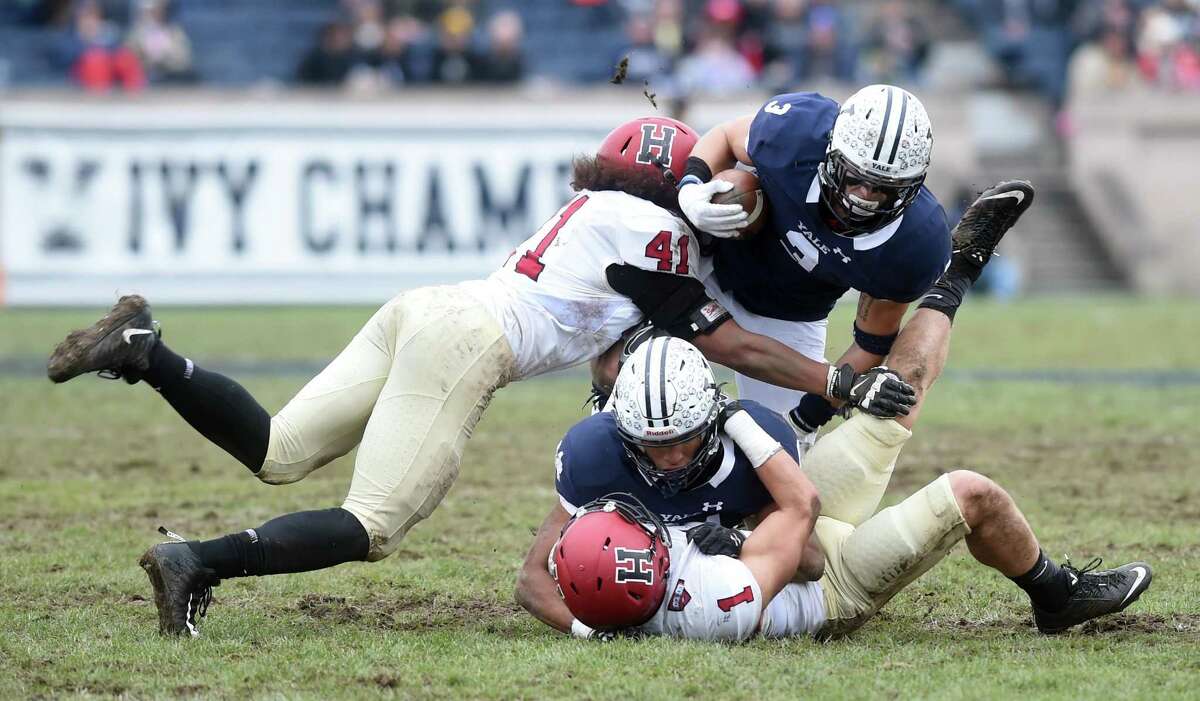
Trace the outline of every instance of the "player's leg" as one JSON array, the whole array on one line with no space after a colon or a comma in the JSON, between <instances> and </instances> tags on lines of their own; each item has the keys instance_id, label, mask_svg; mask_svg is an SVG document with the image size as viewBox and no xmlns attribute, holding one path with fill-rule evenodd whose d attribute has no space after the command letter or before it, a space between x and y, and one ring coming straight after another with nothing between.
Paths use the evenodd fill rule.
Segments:
<instances>
[{"instance_id":1,"label":"player's leg","mask_svg":"<svg viewBox=\"0 0 1200 701\"><path fill-rule=\"evenodd\" d=\"M969 471L956 471L939 478L899 504L880 512L855 529L846 524L822 518L815 529L829 560L823 580L829 621L821 632L825 637L845 635L863 624L904 587L913 582L943 558L957 541L965 539L974 558L1001 572L1029 594L1038 626L1044 632L1054 632L1106 613L1116 612L1134 602L1149 585L1151 574L1146 563L1134 563L1100 573L1056 565L1045 556L1023 515L1006 492L988 478Z\"/></svg>"},{"instance_id":2,"label":"player's leg","mask_svg":"<svg viewBox=\"0 0 1200 701\"><path fill-rule=\"evenodd\" d=\"M977 473L961 470L949 474L956 500L971 531L965 539L972 556L981 563L999 571L1029 595L1036 624L1042 632L1053 633L1102 615L1119 611L1132 604L1150 586L1152 569L1144 562L1130 563L1112 570L1098 571L1086 567L1081 570L1068 564L1060 567L1045 555L1027 521L1009 494L993 481Z\"/></svg>"},{"instance_id":3,"label":"player's leg","mask_svg":"<svg viewBox=\"0 0 1200 701\"><path fill-rule=\"evenodd\" d=\"M496 389L506 384L514 368L514 356L499 324L475 301L447 287L436 305L424 310L402 326L392 369L370 418L356 457L354 476L343 508L355 515L370 535L369 560L378 560L392 553L412 526L432 513L455 481L464 447Z\"/></svg>"},{"instance_id":4,"label":"player's leg","mask_svg":"<svg viewBox=\"0 0 1200 701\"><path fill-rule=\"evenodd\" d=\"M297 481L316 468L348 452L359 442L372 406L382 388L392 359L387 339L395 335L396 308L405 295L400 295L380 309L337 357L296 395L275 417L271 417L241 385L227 377L204 369L170 349L157 335L148 304L140 296L124 296L111 312L90 328L74 332L51 354L48 371L52 379L60 383L85 372L104 370L134 383L141 379L156 389L178 414L203 435L244 464L265 483L280 484ZM405 294L420 298L434 293L420 290Z\"/></svg>"},{"instance_id":5,"label":"player's leg","mask_svg":"<svg viewBox=\"0 0 1200 701\"><path fill-rule=\"evenodd\" d=\"M819 519L814 530L826 553L827 567L821 583L825 598L828 619L819 634L820 638L839 637L857 629L898 592L941 560L955 544L971 531L957 503L949 475L944 475L900 503L881 511L856 528L849 524L823 517Z\"/></svg>"},{"instance_id":6,"label":"player's leg","mask_svg":"<svg viewBox=\"0 0 1200 701\"><path fill-rule=\"evenodd\" d=\"M71 332L52 352L47 367L49 378L57 383L65 382L81 374L98 371L110 377L121 377L131 384L144 380L158 391L184 419L200 433L254 471L258 470L266 454L271 418L246 390L233 380L197 366L191 361L175 353L161 340L148 303L139 295L128 295L121 298L107 314L90 327Z\"/></svg>"},{"instance_id":7,"label":"player's leg","mask_svg":"<svg viewBox=\"0 0 1200 701\"><path fill-rule=\"evenodd\" d=\"M394 360L375 407L358 456L350 495L342 508L302 512L279 517L260 526L209 541L161 544L149 549L140 562L154 584L161 633L195 635L197 617L203 614L209 588L224 578L309 571L352 561L380 559L394 550L409 527L432 511L453 482L464 445L495 389L504 384L513 367L513 356L499 326L478 304L450 288L441 288L428 295L413 295L397 303L390 313L396 320L380 324L396 330L390 338L376 338Z\"/></svg>"}]
</instances>

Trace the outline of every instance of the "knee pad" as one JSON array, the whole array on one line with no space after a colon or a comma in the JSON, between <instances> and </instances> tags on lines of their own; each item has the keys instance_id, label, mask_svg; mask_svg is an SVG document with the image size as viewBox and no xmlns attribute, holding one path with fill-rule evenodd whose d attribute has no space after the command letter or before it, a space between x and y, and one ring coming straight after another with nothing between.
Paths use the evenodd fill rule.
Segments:
<instances>
[{"instance_id":1,"label":"knee pad","mask_svg":"<svg viewBox=\"0 0 1200 701\"><path fill-rule=\"evenodd\" d=\"M816 487L822 503L822 515L856 525L862 523L874 513L887 487L897 458L903 446L912 435L910 431L892 419L882 419L859 413L822 438L803 456L802 469Z\"/></svg>"}]
</instances>

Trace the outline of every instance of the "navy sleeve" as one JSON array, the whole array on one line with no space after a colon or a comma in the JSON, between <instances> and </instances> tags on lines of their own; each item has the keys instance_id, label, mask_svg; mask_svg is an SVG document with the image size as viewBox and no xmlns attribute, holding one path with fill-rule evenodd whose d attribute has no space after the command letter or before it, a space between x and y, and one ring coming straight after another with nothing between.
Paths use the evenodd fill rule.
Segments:
<instances>
[{"instance_id":1,"label":"navy sleeve","mask_svg":"<svg viewBox=\"0 0 1200 701\"><path fill-rule=\"evenodd\" d=\"M573 514L576 509L589 501L578 487L576 477L582 470L586 470L587 466L581 463L586 462L587 451L572 450L576 442L572 440L578 424L565 435L556 449L555 461L556 475L556 490L564 509Z\"/></svg>"},{"instance_id":2,"label":"navy sleeve","mask_svg":"<svg viewBox=\"0 0 1200 701\"><path fill-rule=\"evenodd\" d=\"M748 135L747 150L755 167L770 174L789 169L796 163L811 164L823 159L830 131L836 118L838 103L816 93L791 93L776 96L763 105L753 119Z\"/></svg>"},{"instance_id":3,"label":"navy sleeve","mask_svg":"<svg viewBox=\"0 0 1200 701\"><path fill-rule=\"evenodd\" d=\"M781 444L786 452L794 459L799 461L799 448L796 434L789 424L777 413L756 402L746 400L742 402L743 406L762 429Z\"/></svg>"}]
</instances>

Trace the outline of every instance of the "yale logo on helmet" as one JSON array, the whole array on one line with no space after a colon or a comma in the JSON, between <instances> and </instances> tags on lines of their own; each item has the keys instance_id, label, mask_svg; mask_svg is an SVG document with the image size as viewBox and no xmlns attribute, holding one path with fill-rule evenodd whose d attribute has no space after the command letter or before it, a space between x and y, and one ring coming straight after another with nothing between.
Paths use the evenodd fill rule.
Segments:
<instances>
[{"instance_id":1,"label":"yale logo on helmet","mask_svg":"<svg viewBox=\"0 0 1200 701\"><path fill-rule=\"evenodd\" d=\"M649 165L658 164L665 168L670 168L672 159L671 152L676 131L674 127L664 125L645 124L641 126L642 135L638 152L635 159L639 163ZM654 135L656 128L663 130L661 136ZM658 148L657 156L651 149Z\"/></svg>"},{"instance_id":2,"label":"yale logo on helmet","mask_svg":"<svg viewBox=\"0 0 1200 701\"><path fill-rule=\"evenodd\" d=\"M615 551L615 581L618 583L637 582L652 586L654 582L654 570L652 569L653 553L651 549L630 549L618 547Z\"/></svg>"}]
</instances>

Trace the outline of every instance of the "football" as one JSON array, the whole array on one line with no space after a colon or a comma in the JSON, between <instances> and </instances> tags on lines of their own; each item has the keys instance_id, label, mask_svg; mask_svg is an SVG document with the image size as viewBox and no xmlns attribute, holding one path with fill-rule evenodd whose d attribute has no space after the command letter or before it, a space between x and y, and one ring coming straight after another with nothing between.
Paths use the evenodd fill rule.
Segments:
<instances>
[{"instance_id":1,"label":"football","mask_svg":"<svg viewBox=\"0 0 1200 701\"><path fill-rule=\"evenodd\" d=\"M740 204L748 215L748 223L741 230L738 239L747 239L759 233L765 224L767 217L765 200L756 174L745 170L729 169L717 173L714 178L734 183L733 189L713 196L712 202L718 204Z\"/></svg>"}]
</instances>

